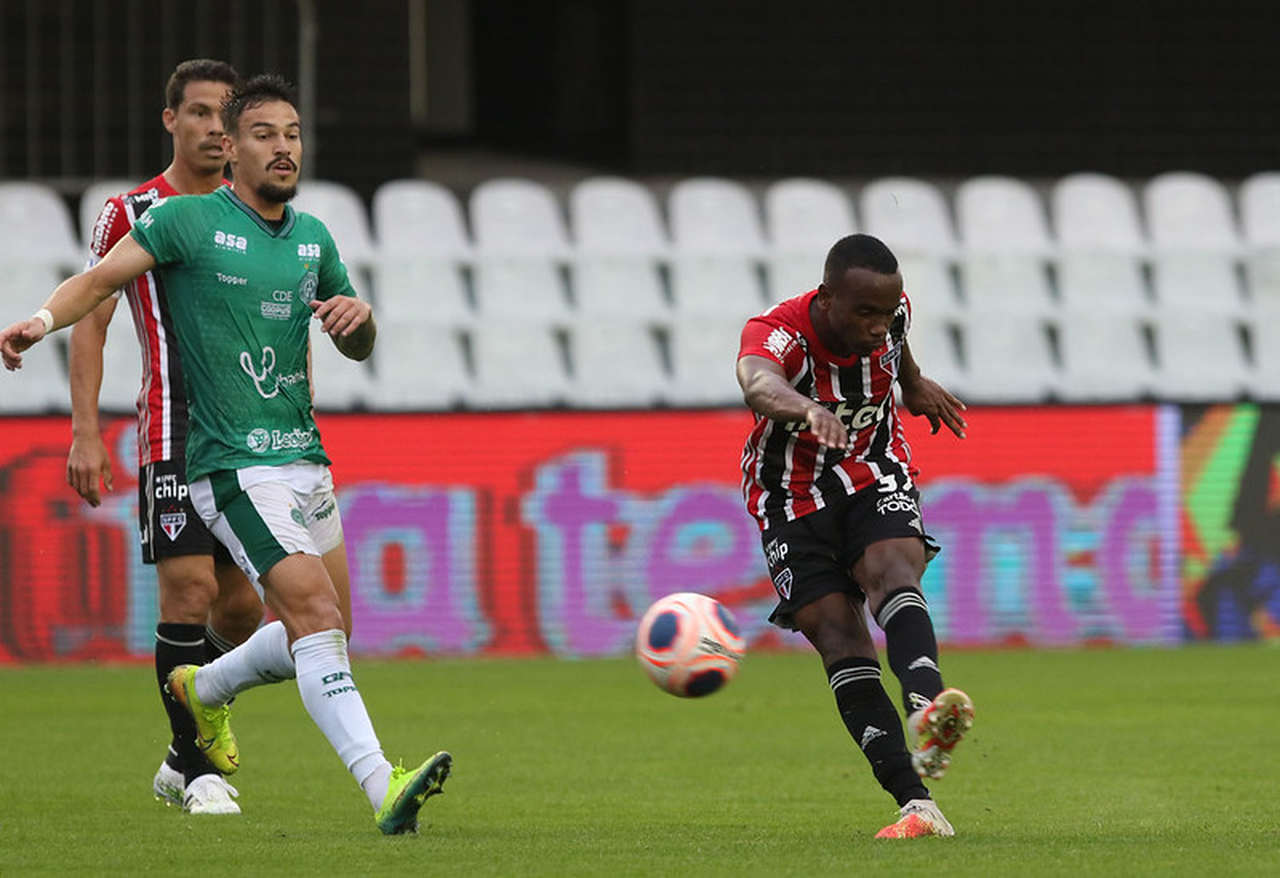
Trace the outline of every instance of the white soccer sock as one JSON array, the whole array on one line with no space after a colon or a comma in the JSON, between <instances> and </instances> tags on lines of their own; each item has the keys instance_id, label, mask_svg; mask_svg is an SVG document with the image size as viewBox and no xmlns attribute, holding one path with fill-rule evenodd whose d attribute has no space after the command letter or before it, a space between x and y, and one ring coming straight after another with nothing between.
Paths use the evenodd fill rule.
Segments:
<instances>
[{"instance_id":1,"label":"white soccer sock","mask_svg":"<svg viewBox=\"0 0 1280 878\"><path fill-rule=\"evenodd\" d=\"M375 800L379 776L383 770L390 776L390 765L385 758L365 706L351 674L345 634L338 628L298 638L292 645L297 674L297 685L307 711L369 798L375 809L380 806L387 790L384 782Z\"/></svg>"},{"instance_id":2,"label":"white soccer sock","mask_svg":"<svg viewBox=\"0 0 1280 878\"><path fill-rule=\"evenodd\" d=\"M289 649L288 636L282 622L274 621L260 628L244 643L210 663L199 668L195 680L196 695L205 705L219 705L225 703L238 693L252 687L281 681L295 676L294 661Z\"/></svg>"}]
</instances>

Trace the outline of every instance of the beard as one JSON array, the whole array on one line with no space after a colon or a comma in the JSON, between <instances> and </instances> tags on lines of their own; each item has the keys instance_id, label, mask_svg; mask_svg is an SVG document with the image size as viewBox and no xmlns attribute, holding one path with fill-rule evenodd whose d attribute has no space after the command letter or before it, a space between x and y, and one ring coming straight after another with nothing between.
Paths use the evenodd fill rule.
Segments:
<instances>
[{"instance_id":1,"label":"beard","mask_svg":"<svg viewBox=\"0 0 1280 878\"><path fill-rule=\"evenodd\" d=\"M257 186L255 190L256 194L265 201L271 203L283 204L293 199L297 192L297 185L280 185L265 180Z\"/></svg>"}]
</instances>

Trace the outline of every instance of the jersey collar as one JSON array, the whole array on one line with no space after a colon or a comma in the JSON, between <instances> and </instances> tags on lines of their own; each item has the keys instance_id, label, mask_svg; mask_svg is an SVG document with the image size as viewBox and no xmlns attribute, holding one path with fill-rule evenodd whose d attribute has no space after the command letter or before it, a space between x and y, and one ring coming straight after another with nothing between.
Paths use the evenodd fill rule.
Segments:
<instances>
[{"instance_id":1,"label":"jersey collar","mask_svg":"<svg viewBox=\"0 0 1280 878\"><path fill-rule=\"evenodd\" d=\"M284 204L284 221L277 230L251 207L237 196L230 186L224 186L215 191L223 194L237 207L247 215L269 236L282 238L287 236L291 232L296 220L296 213L290 204Z\"/></svg>"}]
</instances>

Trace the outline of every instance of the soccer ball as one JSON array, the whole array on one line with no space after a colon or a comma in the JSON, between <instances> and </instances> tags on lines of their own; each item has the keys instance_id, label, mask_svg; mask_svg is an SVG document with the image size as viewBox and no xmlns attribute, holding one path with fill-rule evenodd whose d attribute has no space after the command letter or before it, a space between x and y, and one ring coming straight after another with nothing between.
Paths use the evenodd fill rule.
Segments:
<instances>
[{"instance_id":1,"label":"soccer ball","mask_svg":"<svg viewBox=\"0 0 1280 878\"><path fill-rule=\"evenodd\" d=\"M716 599L696 593L675 593L658 600L646 611L638 627L635 651L638 662L655 684L669 693L682 697L701 697L717 691L734 677L745 648L732 613Z\"/></svg>"}]
</instances>

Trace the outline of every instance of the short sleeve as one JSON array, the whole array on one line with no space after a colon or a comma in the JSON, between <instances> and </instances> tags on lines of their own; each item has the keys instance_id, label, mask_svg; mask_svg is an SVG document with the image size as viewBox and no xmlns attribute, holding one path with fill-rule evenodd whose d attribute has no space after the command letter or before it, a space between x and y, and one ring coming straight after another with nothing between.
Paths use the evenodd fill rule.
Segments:
<instances>
[{"instance_id":1,"label":"short sleeve","mask_svg":"<svg viewBox=\"0 0 1280 878\"><path fill-rule=\"evenodd\" d=\"M321 224L322 238L317 294L316 298L322 301L338 295L357 297L357 294L350 281L347 269L341 259L336 245L326 227Z\"/></svg>"},{"instance_id":2,"label":"short sleeve","mask_svg":"<svg viewBox=\"0 0 1280 878\"><path fill-rule=\"evenodd\" d=\"M180 197L159 200L137 219L130 233L139 244L161 265L184 261L190 251L188 233L189 223L185 220L190 211L184 203L189 199Z\"/></svg>"},{"instance_id":3,"label":"short sleeve","mask_svg":"<svg viewBox=\"0 0 1280 878\"><path fill-rule=\"evenodd\" d=\"M798 333L762 316L750 319L745 326L741 335L739 359L745 356L759 356L772 360L782 366L788 377L792 377L801 370L805 355Z\"/></svg>"},{"instance_id":4,"label":"short sleeve","mask_svg":"<svg viewBox=\"0 0 1280 878\"><path fill-rule=\"evenodd\" d=\"M129 232L129 225L121 196L116 196L107 200L100 211L91 233L89 265L91 266L101 260L120 239Z\"/></svg>"}]
</instances>

